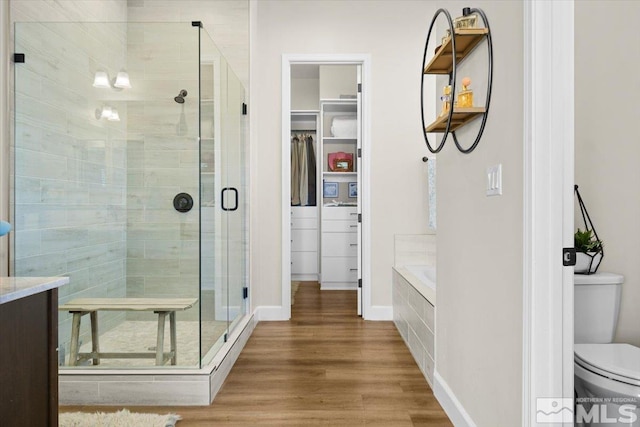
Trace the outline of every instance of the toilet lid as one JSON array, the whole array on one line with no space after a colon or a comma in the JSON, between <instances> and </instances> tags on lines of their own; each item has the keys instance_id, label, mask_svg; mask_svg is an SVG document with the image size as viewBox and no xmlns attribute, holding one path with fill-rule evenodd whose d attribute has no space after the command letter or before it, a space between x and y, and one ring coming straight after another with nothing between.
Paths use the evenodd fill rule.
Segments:
<instances>
[{"instance_id":1,"label":"toilet lid","mask_svg":"<svg viewBox=\"0 0 640 427\"><path fill-rule=\"evenodd\" d=\"M597 272L599 273L588 274L590 275L582 274L574 274L574 285L605 285L622 284L624 281L624 276L615 273L603 272Z\"/></svg>"},{"instance_id":2,"label":"toilet lid","mask_svg":"<svg viewBox=\"0 0 640 427\"><path fill-rule=\"evenodd\" d=\"M610 378L619 381L634 385L640 385L640 348L627 344L574 344L574 351L576 360L580 365L593 372Z\"/></svg>"}]
</instances>

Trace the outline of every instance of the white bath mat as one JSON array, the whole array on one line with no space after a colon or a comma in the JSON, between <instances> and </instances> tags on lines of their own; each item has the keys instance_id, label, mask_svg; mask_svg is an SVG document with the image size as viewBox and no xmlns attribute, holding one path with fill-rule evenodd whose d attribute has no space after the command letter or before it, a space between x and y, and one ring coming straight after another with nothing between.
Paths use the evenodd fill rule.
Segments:
<instances>
[{"instance_id":1,"label":"white bath mat","mask_svg":"<svg viewBox=\"0 0 640 427\"><path fill-rule=\"evenodd\" d=\"M180 415L172 414L168 414L164 415L154 414L132 413L125 409L114 413L104 413L100 412L94 413L85 413L81 412L67 413L61 413L59 416L59 426L62 427L170 427L175 426L177 421L181 419Z\"/></svg>"}]
</instances>

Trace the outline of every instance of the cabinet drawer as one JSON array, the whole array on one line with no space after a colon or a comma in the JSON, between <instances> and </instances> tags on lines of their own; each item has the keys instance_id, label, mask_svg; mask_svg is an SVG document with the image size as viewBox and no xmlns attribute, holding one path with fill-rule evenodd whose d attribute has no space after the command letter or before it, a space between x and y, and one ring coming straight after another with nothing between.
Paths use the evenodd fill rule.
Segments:
<instances>
[{"instance_id":1,"label":"cabinet drawer","mask_svg":"<svg viewBox=\"0 0 640 427\"><path fill-rule=\"evenodd\" d=\"M322 256L322 280L329 282L357 282L357 257L326 257Z\"/></svg>"},{"instance_id":2,"label":"cabinet drawer","mask_svg":"<svg viewBox=\"0 0 640 427\"><path fill-rule=\"evenodd\" d=\"M317 218L292 218L291 223L291 228L294 229L314 229L314 230L318 228L318 222Z\"/></svg>"},{"instance_id":3,"label":"cabinet drawer","mask_svg":"<svg viewBox=\"0 0 640 427\"><path fill-rule=\"evenodd\" d=\"M358 247L357 242L357 233L323 233L322 240L322 255L326 256L345 257L343 256L353 257L357 257L357 251Z\"/></svg>"},{"instance_id":4,"label":"cabinet drawer","mask_svg":"<svg viewBox=\"0 0 640 427\"><path fill-rule=\"evenodd\" d=\"M318 218L318 206L309 206L307 207L291 207L291 218Z\"/></svg>"},{"instance_id":5,"label":"cabinet drawer","mask_svg":"<svg viewBox=\"0 0 640 427\"><path fill-rule=\"evenodd\" d=\"M291 274L318 274L318 252L291 252Z\"/></svg>"},{"instance_id":6,"label":"cabinet drawer","mask_svg":"<svg viewBox=\"0 0 640 427\"><path fill-rule=\"evenodd\" d=\"M326 232L331 233L357 233L357 221L353 220L336 220L322 221L322 230L324 234Z\"/></svg>"},{"instance_id":7,"label":"cabinet drawer","mask_svg":"<svg viewBox=\"0 0 640 427\"><path fill-rule=\"evenodd\" d=\"M318 251L318 234L317 230L291 230L291 251Z\"/></svg>"},{"instance_id":8,"label":"cabinet drawer","mask_svg":"<svg viewBox=\"0 0 640 427\"><path fill-rule=\"evenodd\" d=\"M352 219L357 222L357 207L325 207L322 212L322 220L345 220Z\"/></svg>"}]
</instances>

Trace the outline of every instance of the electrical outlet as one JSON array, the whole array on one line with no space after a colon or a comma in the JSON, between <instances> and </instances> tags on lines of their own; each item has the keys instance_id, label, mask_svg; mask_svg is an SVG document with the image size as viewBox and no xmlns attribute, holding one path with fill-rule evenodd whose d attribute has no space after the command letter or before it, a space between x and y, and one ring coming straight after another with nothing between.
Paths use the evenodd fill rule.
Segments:
<instances>
[{"instance_id":1,"label":"electrical outlet","mask_svg":"<svg viewBox=\"0 0 640 427\"><path fill-rule=\"evenodd\" d=\"M502 195L502 168L500 163L498 165L487 168L486 177L486 196L495 196Z\"/></svg>"}]
</instances>

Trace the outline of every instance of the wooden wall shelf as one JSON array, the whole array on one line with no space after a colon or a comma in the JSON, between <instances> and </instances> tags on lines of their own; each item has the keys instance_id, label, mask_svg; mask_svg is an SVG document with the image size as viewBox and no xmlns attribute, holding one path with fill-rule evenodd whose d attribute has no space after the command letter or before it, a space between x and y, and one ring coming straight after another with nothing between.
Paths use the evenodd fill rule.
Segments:
<instances>
[{"instance_id":1,"label":"wooden wall shelf","mask_svg":"<svg viewBox=\"0 0 640 427\"><path fill-rule=\"evenodd\" d=\"M473 51L473 50L483 39L490 31L486 28L473 28L469 29L457 29L453 31L456 39L456 59L458 64ZM451 73L453 69L452 52L452 38L448 37L442 45L438 49L434 56L429 63L424 69L424 74L447 74Z\"/></svg>"},{"instance_id":2,"label":"wooden wall shelf","mask_svg":"<svg viewBox=\"0 0 640 427\"><path fill-rule=\"evenodd\" d=\"M478 117L482 116L487 110L483 107L471 107L467 108L454 108L449 131L453 132ZM427 132L434 132L441 133L446 131L446 129L448 114L445 114L437 119L424 130Z\"/></svg>"},{"instance_id":3,"label":"wooden wall shelf","mask_svg":"<svg viewBox=\"0 0 640 427\"><path fill-rule=\"evenodd\" d=\"M438 9L431 21L424 50L422 66L422 80L420 89L422 126L425 142L429 151L436 154L442 150L450 132L458 151L467 154L473 151L479 143L485 128L491 99L493 68L493 51L490 26L487 17L481 9L471 8L463 8L462 17L470 17L468 22L475 24L477 19L481 18L483 27L459 28L454 28L454 21L446 9ZM429 126L425 121L425 75L448 75L448 82L449 88L446 92L451 97L446 99L447 105L455 104L456 98L461 94L460 89L456 87L456 76L457 70L463 60L484 40L486 40L488 59L487 86L487 93L484 107L452 107L453 111L438 117ZM436 20L441 14L447 19L449 36L445 38L432 55L428 45L435 27ZM475 120L481 117L481 123L473 143L467 146L463 146L457 137L455 131ZM440 141L435 147L430 144L428 133L438 133L442 134ZM473 104L462 100L459 105ZM456 23L464 23L456 18ZM427 62L428 57L432 58Z\"/></svg>"}]
</instances>

